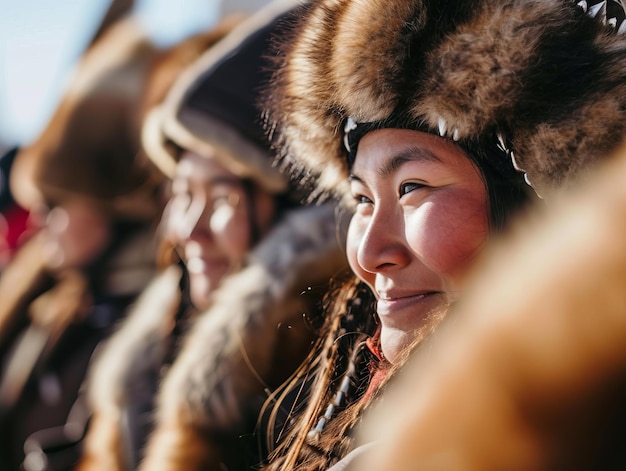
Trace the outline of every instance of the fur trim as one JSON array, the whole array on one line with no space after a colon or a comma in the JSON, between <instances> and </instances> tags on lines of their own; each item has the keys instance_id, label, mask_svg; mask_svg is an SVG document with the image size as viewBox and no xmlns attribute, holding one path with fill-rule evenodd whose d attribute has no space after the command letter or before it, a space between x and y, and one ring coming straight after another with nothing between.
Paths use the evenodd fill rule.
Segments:
<instances>
[{"instance_id":1,"label":"fur trim","mask_svg":"<svg viewBox=\"0 0 626 471\"><path fill-rule=\"evenodd\" d=\"M626 34L613 32L626 29L620 0L609 3L620 16L606 19L606 9L581 7L571 0L446 1L422 0L327 0L315 2L283 47L282 63L268 102L270 130L277 129L276 143L285 162L298 174L307 169L315 174L321 191L346 194L347 165L341 137L343 125L349 116L360 122L379 121L399 112L412 126L425 125L434 133L458 140L472 140L500 134L519 169L525 172L540 194L565 182L595 160L602 159L618 146L626 132Z\"/></svg>"},{"instance_id":2,"label":"fur trim","mask_svg":"<svg viewBox=\"0 0 626 471\"><path fill-rule=\"evenodd\" d=\"M239 177L252 179L271 192L277 193L285 191L288 183L286 177L273 164L272 156L261 125L261 110L257 108L260 90L267 82L270 76L267 61L269 38L280 28L281 18L298 3L294 0L275 1L238 25L220 41L210 48L180 74L160 107L153 112L143 131L143 140L154 161L165 174L172 177L179 154L168 147L168 143L174 143L179 147L191 150L207 158L214 159Z\"/></svg>"},{"instance_id":3,"label":"fur trim","mask_svg":"<svg viewBox=\"0 0 626 471\"><path fill-rule=\"evenodd\" d=\"M224 452L211 438L212 433L229 433L235 436L252 431L240 428L242 415L259 414L257 400L265 398L266 388L278 386L297 366L309 349L313 334L303 320L307 308L306 297L302 294L308 287L326 283L337 272L347 269L346 259L335 234L337 224L332 205L297 209L288 214L261 243L253 253L248 266L225 280L217 292L212 306L202 313L188 335L181 351L165 379L159 394L157 424L140 467L141 470L214 469L222 467L220 454Z\"/></svg>"},{"instance_id":4,"label":"fur trim","mask_svg":"<svg viewBox=\"0 0 626 471\"><path fill-rule=\"evenodd\" d=\"M175 178L175 171L178 158L178 151L168 142L172 139L167 134L163 128L165 115L161 106L179 76L183 72L232 30L243 18L238 15L222 20L214 29L191 36L164 52L155 62L150 72L143 98L142 109L143 122L141 128L141 142L146 155L167 178L171 179Z\"/></svg>"},{"instance_id":5,"label":"fur trim","mask_svg":"<svg viewBox=\"0 0 626 471\"><path fill-rule=\"evenodd\" d=\"M149 410L152 406L159 375L169 349L171 333L181 299L179 285L181 270L176 266L171 266L153 279L133 306L117 332L102 344L94 354L86 383L87 399L93 415L92 423L85 442L85 452L82 458L80 469L84 471L106 469L116 470L130 469L137 459L135 454L141 446L138 442L143 438L128 434L137 431L127 429L137 425L133 420L138 411Z\"/></svg>"},{"instance_id":6,"label":"fur trim","mask_svg":"<svg viewBox=\"0 0 626 471\"><path fill-rule=\"evenodd\" d=\"M177 266L171 266L156 277L149 285L138 299L116 334L104 343L95 355L88 382L89 401L95 410L100 410L108 414L119 415L119 411L126 407L126 402L136 389L137 378L146 370L159 371L163 362L171 327L180 302L179 281L182 273ZM120 363L120 357L127 360Z\"/></svg>"}]
</instances>

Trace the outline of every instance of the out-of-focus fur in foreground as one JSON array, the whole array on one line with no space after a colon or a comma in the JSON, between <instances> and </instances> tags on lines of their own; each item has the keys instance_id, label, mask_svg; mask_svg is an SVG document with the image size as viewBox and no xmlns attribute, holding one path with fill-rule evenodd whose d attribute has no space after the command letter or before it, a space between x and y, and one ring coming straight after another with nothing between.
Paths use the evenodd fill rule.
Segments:
<instances>
[{"instance_id":1,"label":"out-of-focus fur in foreground","mask_svg":"<svg viewBox=\"0 0 626 471\"><path fill-rule=\"evenodd\" d=\"M466 296L431 341L419 347L384 399L364 422L358 441L379 443L354 460L349 470L482 470L626 469L626 448L622 447L626 429L626 222L626 146L593 178L555 202L542 215L524 219L513 233L497 243L485 259Z\"/></svg>"}]
</instances>

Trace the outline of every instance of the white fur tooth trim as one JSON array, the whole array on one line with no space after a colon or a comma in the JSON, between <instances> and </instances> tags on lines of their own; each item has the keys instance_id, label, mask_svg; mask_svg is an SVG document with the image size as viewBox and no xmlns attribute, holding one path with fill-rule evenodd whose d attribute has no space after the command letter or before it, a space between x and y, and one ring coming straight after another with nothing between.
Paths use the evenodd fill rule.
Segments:
<instances>
[{"instance_id":1,"label":"white fur tooth trim","mask_svg":"<svg viewBox=\"0 0 626 471\"><path fill-rule=\"evenodd\" d=\"M446 137L447 128L447 124L445 120L441 117L438 120L438 130L441 137Z\"/></svg>"},{"instance_id":2,"label":"white fur tooth trim","mask_svg":"<svg viewBox=\"0 0 626 471\"><path fill-rule=\"evenodd\" d=\"M524 173L524 178L525 182L527 185L532 187L532 184L529 177L527 173Z\"/></svg>"},{"instance_id":3,"label":"white fur tooth trim","mask_svg":"<svg viewBox=\"0 0 626 471\"><path fill-rule=\"evenodd\" d=\"M460 133L458 128L454 128L453 131L452 135L452 139L455 141L459 141L460 137Z\"/></svg>"},{"instance_id":4,"label":"white fur tooth trim","mask_svg":"<svg viewBox=\"0 0 626 471\"><path fill-rule=\"evenodd\" d=\"M614 29L615 29L617 24L617 18L614 17L609 19L608 18L607 23Z\"/></svg>"},{"instance_id":5,"label":"white fur tooth trim","mask_svg":"<svg viewBox=\"0 0 626 471\"><path fill-rule=\"evenodd\" d=\"M590 7L588 11L587 10L587 14L593 18L597 17L599 15L604 20L606 20L606 0Z\"/></svg>"},{"instance_id":6,"label":"white fur tooth trim","mask_svg":"<svg viewBox=\"0 0 626 471\"><path fill-rule=\"evenodd\" d=\"M622 34L626 33L626 20L623 20L617 31L617 34Z\"/></svg>"},{"instance_id":7,"label":"white fur tooth trim","mask_svg":"<svg viewBox=\"0 0 626 471\"><path fill-rule=\"evenodd\" d=\"M497 132L496 135L500 145L502 151L507 151L507 148L505 140L501 132Z\"/></svg>"},{"instance_id":8,"label":"white fur tooth trim","mask_svg":"<svg viewBox=\"0 0 626 471\"><path fill-rule=\"evenodd\" d=\"M513 151L510 151L509 153L514 169L520 172L521 172L525 171L519 166L517 162Z\"/></svg>"},{"instance_id":9,"label":"white fur tooth trim","mask_svg":"<svg viewBox=\"0 0 626 471\"><path fill-rule=\"evenodd\" d=\"M526 184L533 189L535 193L540 199L544 199L543 197L537 190L533 185L527 173L524 173L524 179Z\"/></svg>"},{"instance_id":10,"label":"white fur tooth trim","mask_svg":"<svg viewBox=\"0 0 626 471\"><path fill-rule=\"evenodd\" d=\"M588 6L587 1L583 0L579 2L578 1L577 5L582 8L584 12L587 12L588 8Z\"/></svg>"}]
</instances>

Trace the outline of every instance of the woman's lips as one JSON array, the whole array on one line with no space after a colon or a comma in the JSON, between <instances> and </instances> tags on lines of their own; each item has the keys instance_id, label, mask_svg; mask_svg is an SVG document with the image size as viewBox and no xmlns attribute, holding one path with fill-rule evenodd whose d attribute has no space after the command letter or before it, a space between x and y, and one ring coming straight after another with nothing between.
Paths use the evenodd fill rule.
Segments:
<instances>
[{"instance_id":1,"label":"woman's lips","mask_svg":"<svg viewBox=\"0 0 626 471\"><path fill-rule=\"evenodd\" d=\"M190 273L195 274L203 274L208 272L217 270L222 271L228 267L228 263L224 260L220 259L206 259L199 257L194 257L189 259L187 263L187 267Z\"/></svg>"},{"instance_id":2,"label":"woman's lips","mask_svg":"<svg viewBox=\"0 0 626 471\"><path fill-rule=\"evenodd\" d=\"M381 296L377 303L377 311L380 316L393 315L394 313L402 311L410 307L416 307L422 304L429 303L435 295L439 294L439 292L433 291L397 297L385 296Z\"/></svg>"}]
</instances>

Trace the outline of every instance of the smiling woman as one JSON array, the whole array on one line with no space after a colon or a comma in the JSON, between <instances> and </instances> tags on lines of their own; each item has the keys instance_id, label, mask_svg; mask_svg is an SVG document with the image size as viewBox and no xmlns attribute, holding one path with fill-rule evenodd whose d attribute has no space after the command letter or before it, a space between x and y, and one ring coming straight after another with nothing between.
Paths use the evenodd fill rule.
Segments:
<instances>
[{"instance_id":1,"label":"smiling woman","mask_svg":"<svg viewBox=\"0 0 626 471\"><path fill-rule=\"evenodd\" d=\"M285 40L268 101L269 129L285 165L317 184L311 198L327 194L340 195L353 215L347 237L347 254L354 275L330 297L326 328L317 349L288 388L307 398L299 405L268 466L269 470L344 470L353 443L351 436L364 410L378 397L412 351L444 322L453 307L463 302L467 279L492 239L521 208L542 198L549 203L553 194L579 182L590 168L617 147L626 133L626 52L625 31L623 1L594 1L546 0L541 2L473 0L394 0L383 2L372 0L314 0L298 25Z\"/></svg>"},{"instance_id":2,"label":"smiling woman","mask_svg":"<svg viewBox=\"0 0 626 471\"><path fill-rule=\"evenodd\" d=\"M254 192L256 214L249 214L250 206L246 188L247 184L217 161L187 150L181 157L172 186L172 194L165 222L167 237L181 247L181 255L188 269L191 300L197 308L204 308L208 305L211 295L223 277L240 269L248 252L259 236L264 235L272 222L277 208L272 194L257 187Z\"/></svg>"},{"instance_id":3,"label":"smiling woman","mask_svg":"<svg viewBox=\"0 0 626 471\"><path fill-rule=\"evenodd\" d=\"M463 276L488 237L488 199L484 180L478 167L455 145L437 136L417 131L398 129L382 129L366 134L360 143L357 157L352 168L351 192L357 203L348 234L347 251L352 270L377 296L377 315L381 325L381 350L387 360L394 364L403 349L412 342L415 331L429 324L436 324L447 305L454 301L461 288Z\"/></svg>"}]
</instances>

